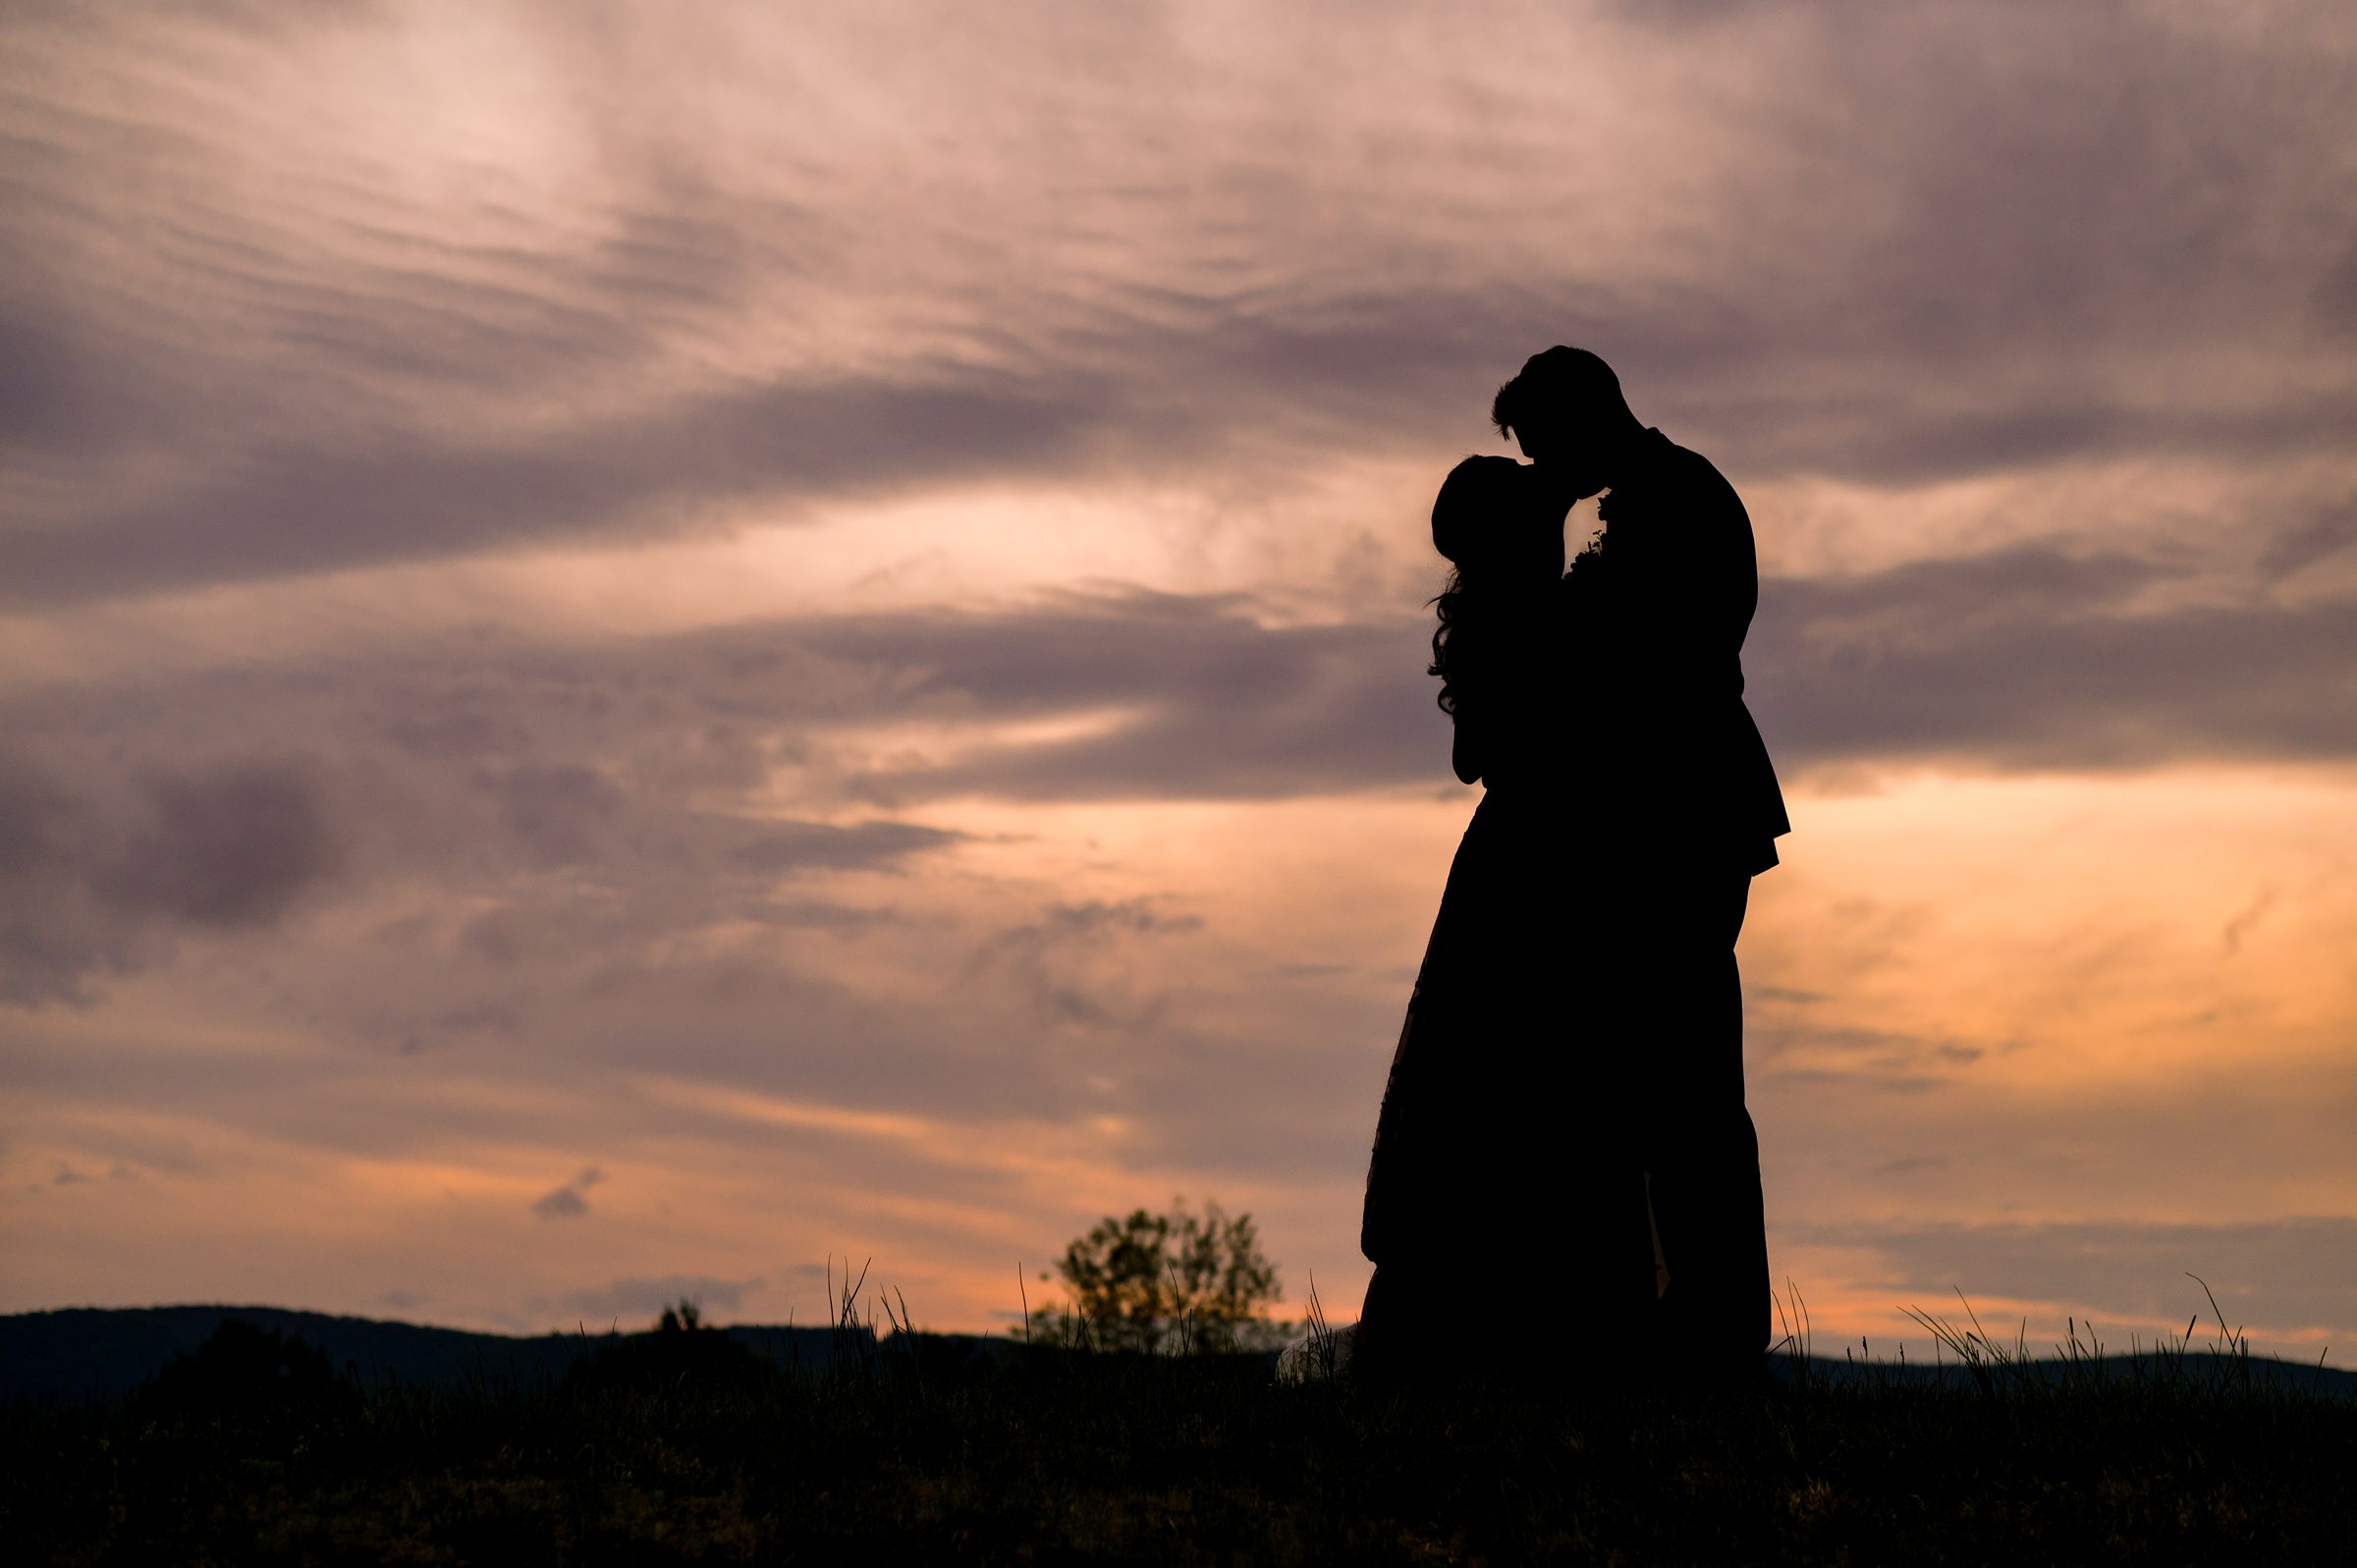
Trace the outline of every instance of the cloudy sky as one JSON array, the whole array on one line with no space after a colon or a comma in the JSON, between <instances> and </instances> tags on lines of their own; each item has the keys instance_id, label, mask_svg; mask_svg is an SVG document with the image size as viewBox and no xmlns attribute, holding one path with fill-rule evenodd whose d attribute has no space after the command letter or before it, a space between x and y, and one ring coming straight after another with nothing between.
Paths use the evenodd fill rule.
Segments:
<instances>
[{"instance_id":1,"label":"cloudy sky","mask_svg":"<svg viewBox=\"0 0 2357 1568\"><path fill-rule=\"evenodd\" d=\"M486 4L89 6L33 2L0 23L0 1308L251 1301L515 1331L640 1320L685 1293L725 1321L817 1320L829 1265L863 1258L933 1327L1003 1326L1065 1241L1106 1211L1208 1197L1257 1216L1288 1295L1356 1310L1358 1184L1398 1019L1473 792L1454 784L1425 661L1429 496L1456 457L1499 450L1486 400L1531 351L1568 341L1614 361L1641 417L1716 460L1751 509L1765 580L1745 666L1796 828L1756 891L1742 948L1774 1258L1827 1340L1897 1341L1906 1304L2148 1334L2202 1306L2196 1271L2265 1349L2357 1348L2357 27L2344 4L1978 4L663 6Z\"/></svg>"}]
</instances>

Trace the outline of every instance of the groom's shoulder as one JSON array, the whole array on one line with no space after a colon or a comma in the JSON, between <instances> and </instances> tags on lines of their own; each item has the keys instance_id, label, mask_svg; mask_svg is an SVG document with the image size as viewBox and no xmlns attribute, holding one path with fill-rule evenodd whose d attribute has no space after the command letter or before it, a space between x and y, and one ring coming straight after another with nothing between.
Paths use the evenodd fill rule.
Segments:
<instances>
[{"instance_id":1,"label":"groom's shoulder","mask_svg":"<svg viewBox=\"0 0 2357 1568\"><path fill-rule=\"evenodd\" d=\"M1665 437L1663 441L1662 467L1690 504L1744 516L1742 504L1732 485L1709 459Z\"/></svg>"}]
</instances>

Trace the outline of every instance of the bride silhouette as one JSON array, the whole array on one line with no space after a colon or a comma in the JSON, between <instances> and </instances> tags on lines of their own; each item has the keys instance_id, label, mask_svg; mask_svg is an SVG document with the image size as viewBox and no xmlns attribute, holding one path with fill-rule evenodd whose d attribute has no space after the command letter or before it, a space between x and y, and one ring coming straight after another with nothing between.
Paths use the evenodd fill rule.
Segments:
<instances>
[{"instance_id":1,"label":"bride silhouette","mask_svg":"<svg viewBox=\"0 0 2357 1568\"><path fill-rule=\"evenodd\" d=\"M1626 1139L1626 1100L1610 1053L1599 1049L1583 995L1601 983L1581 954L1602 949L1586 874L1594 826L1574 819L1585 756L1563 684L1574 627L1564 614L1562 514L1533 468L1505 458L1472 457L1451 471L1432 509L1433 543L1454 568L1440 598L1431 671L1444 681L1438 702L1454 722L1454 772L1486 789L1456 851L1388 1076L1367 1179L1360 1249L1378 1266L1354 1339L1352 1365L1366 1379L1445 1369L1462 1358L1464 1337L1501 1305L1589 1347L1619 1340L1638 1327L1656 1293L1643 1173Z\"/></svg>"}]
</instances>

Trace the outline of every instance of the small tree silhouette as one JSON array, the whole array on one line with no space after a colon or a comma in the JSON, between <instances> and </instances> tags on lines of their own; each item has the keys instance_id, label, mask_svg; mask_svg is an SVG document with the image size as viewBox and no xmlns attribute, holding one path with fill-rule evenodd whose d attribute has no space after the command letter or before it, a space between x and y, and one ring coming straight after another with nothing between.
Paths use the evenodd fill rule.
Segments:
<instances>
[{"instance_id":1,"label":"small tree silhouette","mask_svg":"<svg viewBox=\"0 0 2357 1568\"><path fill-rule=\"evenodd\" d=\"M1137 1209L1124 1217L1109 1217L1069 1245L1057 1269L1072 1294L1071 1307L1092 1342L1104 1348L1134 1351L1218 1351L1234 1349L1254 1338L1258 1308L1282 1298L1276 1267L1261 1253L1251 1216L1227 1217L1216 1202L1207 1202L1200 1217L1190 1212L1182 1198L1164 1216Z\"/></svg>"}]
</instances>

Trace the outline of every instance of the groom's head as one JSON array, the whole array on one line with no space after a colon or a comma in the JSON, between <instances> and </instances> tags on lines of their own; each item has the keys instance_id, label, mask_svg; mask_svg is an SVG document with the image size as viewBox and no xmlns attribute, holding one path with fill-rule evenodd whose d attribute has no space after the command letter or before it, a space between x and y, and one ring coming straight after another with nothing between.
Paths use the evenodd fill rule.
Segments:
<instances>
[{"instance_id":1,"label":"groom's head","mask_svg":"<svg viewBox=\"0 0 2357 1568\"><path fill-rule=\"evenodd\" d=\"M1524 454L1574 496L1585 497L1608 485L1612 457L1640 426L1625 403L1617 375L1599 355L1583 350L1559 345L1529 358L1519 373L1498 390L1491 415L1501 434L1514 437Z\"/></svg>"}]
</instances>

